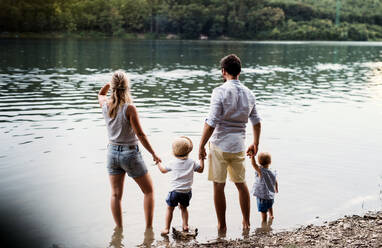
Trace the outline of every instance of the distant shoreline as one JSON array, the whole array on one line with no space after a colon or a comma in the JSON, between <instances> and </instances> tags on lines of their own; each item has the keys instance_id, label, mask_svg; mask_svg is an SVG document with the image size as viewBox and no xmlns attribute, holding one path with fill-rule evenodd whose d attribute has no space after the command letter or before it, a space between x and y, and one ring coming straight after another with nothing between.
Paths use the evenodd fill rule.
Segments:
<instances>
[{"instance_id":1,"label":"distant shoreline","mask_svg":"<svg viewBox=\"0 0 382 248\"><path fill-rule=\"evenodd\" d=\"M85 39L104 39L127 40L192 40L200 40L223 41L260 41L258 42L267 41L277 42L290 41L301 41L312 42L316 41L318 42L322 41L333 42L376 42L382 42L382 39L370 40L365 41L363 40L323 40L299 39L289 40L291 39L283 40L255 39L250 40L248 39L241 39L224 36L213 38L202 36L198 39L183 39L180 35L172 34L164 34L142 33L127 33L117 36L106 35L105 33L92 31L86 31L82 32L77 32L73 33L63 32L44 32L40 33L36 32L0 32L0 39L8 39L6 38L15 39Z\"/></svg>"}]
</instances>

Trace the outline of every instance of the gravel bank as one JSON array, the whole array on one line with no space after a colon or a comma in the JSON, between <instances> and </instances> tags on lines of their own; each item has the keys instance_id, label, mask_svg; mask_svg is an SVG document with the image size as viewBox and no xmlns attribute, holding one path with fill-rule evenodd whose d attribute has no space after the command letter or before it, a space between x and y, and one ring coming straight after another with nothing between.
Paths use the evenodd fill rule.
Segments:
<instances>
[{"instance_id":1,"label":"gravel bank","mask_svg":"<svg viewBox=\"0 0 382 248\"><path fill-rule=\"evenodd\" d=\"M382 211L377 212L370 212L362 216L352 215L354 216L346 216L340 219L331 222L327 222L321 226L316 226L310 225L296 229L292 231L274 232L267 232L265 231L250 235L246 238L234 240L221 240L204 243L199 243L195 242L182 244L181 242L167 244L166 247L232 247L240 248L249 247L259 247L264 248L269 247L290 247L288 248L300 247L382 247Z\"/></svg>"}]
</instances>

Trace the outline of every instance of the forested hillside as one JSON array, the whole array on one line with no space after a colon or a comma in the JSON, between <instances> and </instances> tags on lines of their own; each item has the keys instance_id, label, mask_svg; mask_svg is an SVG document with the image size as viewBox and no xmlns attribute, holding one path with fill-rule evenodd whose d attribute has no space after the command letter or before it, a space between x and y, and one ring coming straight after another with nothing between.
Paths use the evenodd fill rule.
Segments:
<instances>
[{"instance_id":1,"label":"forested hillside","mask_svg":"<svg viewBox=\"0 0 382 248\"><path fill-rule=\"evenodd\" d=\"M153 38L159 38L164 37L168 34L185 39L198 39L201 35L214 39L227 38L257 40L269 39L278 40L382 40L382 0L240 0L80 0L0 0L0 32L23 33L27 32L40 33L54 32L69 33L86 33L93 32L107 36L133 37L138 34L148 34Z\"/></svg>"}]
</instances>

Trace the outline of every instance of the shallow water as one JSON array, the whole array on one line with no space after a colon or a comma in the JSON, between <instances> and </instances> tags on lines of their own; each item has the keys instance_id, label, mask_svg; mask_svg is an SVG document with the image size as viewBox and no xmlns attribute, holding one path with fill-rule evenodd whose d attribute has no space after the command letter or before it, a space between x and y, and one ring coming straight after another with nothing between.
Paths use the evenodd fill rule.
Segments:
<instances>
[{"instance_id":1,"label":"shallow water","mask_svg":"<svg viewBox=\"0 0 382 248\"><path fill-rule=\"evenodd\" d=\"M167 242L158 234L164 225L165 199L168 188L168 176L160 173L145 150L143 154L154 182L156 202L153 233L145 232L142 205L143 197L137 185L130 180L126 180L123 204L124 229L123 236L113 232L113 222L109 208L110 189L105 167L107 136L96 94L101 86L111 78L112 71L120 68L126 70L131 80L132 93L145 131L164 163L171 159L171 140L180 135L188 135L197 147L208 108L211 90L222 83L218 63L219 59L230 52L241 56L243 67L241 81L255 93L263 126L260 149L271 153L273 160L271 168L277 170L280 192L275 201L275 220L272 227L277 230L291 228L308 223L317 223L347 214L359 213L382 208L382 157L382 43L334 42L239 42L80 40L0 40L1 49L0 58L0 189L2 229L9 229L19 240L28 237L43 240L41 247L114 247ZM212 186L205 173L195 175L190 212L190 225L199 228L198 241L203 242L217 238L215 215L212 196ZM237 192L233 184L228 182L226 186L228 231L225 238L242 238L241 217ZM251 213L252 233L260 226L260 217L252 197ZM254 182L254 172L247 159L247 181L250 188ZM180 211L175 211L173 223L176 227L181 224ZM247 142L252 138L248 127ZM190 157L198 157L195 149ZM21 232L16 233L18 226L23 227Z\"/></svg>"}]
</instances>

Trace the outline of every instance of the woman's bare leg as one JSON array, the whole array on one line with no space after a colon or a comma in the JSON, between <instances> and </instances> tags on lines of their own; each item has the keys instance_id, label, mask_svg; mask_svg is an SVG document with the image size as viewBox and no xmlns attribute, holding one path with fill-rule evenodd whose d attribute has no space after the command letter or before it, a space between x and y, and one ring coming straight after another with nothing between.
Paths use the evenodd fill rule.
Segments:
<instances>
[{"instance_id":1,"label":"woman's bare leg","mask_svg":"<svg viewBox=\"0 0 382 248\"><path fill-rule=\"evenodd\" d=\"M121 201L123 193L123 189L125 174L123 173L124 174L114 175L109 175L110 182L111 184L111 209L112 213L115 223L118 228L122 228L122 214Z\"/></svg>"},{"instance_id":2,"label":"woman's bare leg","mask_svg":"<svg viewBox=\"0 0 382 248\"><path fill-rule=\"evenodd\" d=\"M144 210L146 222L146 228L150 228L152 227L154 208L154 199L153 186L151 178L148 172L146 174L140 177L134 179L141 189L144 194Z\"/></svg>"}]
</instances>

